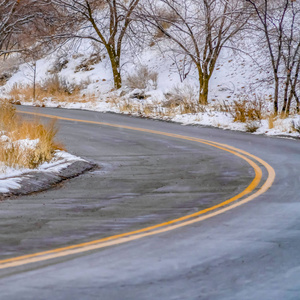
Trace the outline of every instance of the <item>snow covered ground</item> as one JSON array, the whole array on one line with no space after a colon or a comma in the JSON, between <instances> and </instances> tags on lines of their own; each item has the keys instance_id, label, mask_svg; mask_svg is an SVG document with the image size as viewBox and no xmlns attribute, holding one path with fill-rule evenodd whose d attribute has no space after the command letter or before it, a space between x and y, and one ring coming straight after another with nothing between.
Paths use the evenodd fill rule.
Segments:
<instances>
[{"instance_id":1,"label":"snow covered ground","mask_svg":"<svg viewBox=\"0 0 300 300\"><path fill-rule=\"evenodd\" d=\"M85 160L78 157L70 154L64 151L56 151L54 157L50 162L46 162L40 165L38 168L34 169L18 168L14 168L8 167L2 164L0 166L1 171L0 174L0 194L10 193L14 190L18 190L22 188L22 184L21 184L25 177L28 177L28 174L32 174L33 172L37 172L47 174L57 174L75 162L81 161L86 162Z\"/></svg>"},{"instance_id":2,"label":"snow covered ground","mask_svg":"<svg viewBox=\"0 0 300 300\"><path fill-rule=\"evenodd\" d=\"M226 129L245 131L251 131L255 134L280 135L299 137L300 116L295 114L287 118L270 118L272 109L272 87L266 78L270 75L263 67L264 59L255 53L255 48L251 54L243 54L225 50L219 59L214 73L211 79L209 91L209 105L205 107L199 107L194 111L189 111L175 105L172 109L166 107L170 99L179 98L183 101L197 102L197 80L196 71L192 68L183 82L181 81L180 74L172 56L168 53L162 53L158 47L146 47L140 54L124 53L123 58L123 88L117 91L113 91L113 83L109 60L103 54L96 63L86 64L95 54L90 42L86 42L77 47L68 47L37 61L37 82L44 82L46 78L53 76L53 72L69 84L81 84L83 88L79 97L63 101L54 97L45 97L36 101L27 98L13 99L18 100L24 105L32 105L90 110L102 112L112 112L129 114L162 119L182 123L183 125L192 124L208 125ZM231 109L234 101L242 101L243 98L249 101L263 101L263 112L266 116L261 120L243 122L235 121ZM10 98L9 91L16 85L32 84L32 67L29 63L21 65L17 71L0 90L0 96ZM135 73L142 66L146 66L150 71L158 74L157 83L148 82L147 87L141 90L128 86L126 80L127 76Z\"/></svg>"}]
</instances>

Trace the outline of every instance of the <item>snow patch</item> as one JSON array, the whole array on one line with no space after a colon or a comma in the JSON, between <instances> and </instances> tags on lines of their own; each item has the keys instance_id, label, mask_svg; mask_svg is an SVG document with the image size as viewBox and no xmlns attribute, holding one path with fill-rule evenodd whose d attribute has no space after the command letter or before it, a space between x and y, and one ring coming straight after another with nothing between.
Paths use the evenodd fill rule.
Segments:
<instances>
[{"instance_id":1,"label":"snow patch","mask_svg":"<svg viewBox=\"0 0 300 300\"><path fill-rule=\"evenodd\" d=\"M8 167L3 164L4 163L0 164L0 168L2 172L0 174L0 193L6 193L10 192L10 190L22 188L20 184L19 184L26 175L31 172L37 171L54 173L58 173L73 163L77 161L83 161L88 162L81 158L66 152L57 150L53 158L50 162L46 162L42 164L36 169L28 169L24 168L18 169Z\"/></svg>"}]
</instances>

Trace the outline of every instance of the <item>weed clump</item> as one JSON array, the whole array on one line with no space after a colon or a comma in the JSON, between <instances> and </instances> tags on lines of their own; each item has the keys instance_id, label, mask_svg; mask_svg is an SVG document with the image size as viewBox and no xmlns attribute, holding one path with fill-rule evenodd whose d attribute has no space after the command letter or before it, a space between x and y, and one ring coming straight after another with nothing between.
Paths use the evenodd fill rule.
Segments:
<instances>
[{"instance_id":1,"label":"weed clump","mask_svg":"<svg viewBox=\"0 0 300 300\"><path fill-rule=\"evenodd\" d=\"M42 102L47 99L51 98L52 101L61 102L81 102L94 101L96 97L92 96L85 97L81 95L81 90L85 89L90 83L90 81L86 80L79 83L73 83L68 81L67 79L56 74L50 76L43 81L36 84L35 89L32 84L23 85L19 84L15 84L12 88L9 93L11 100L15 103L22 101L26 102L33 101L40 101Z\"/></svg>"},{"instance_id":2,"label":"weed clump","mask_svg":"<svg viewBox=\"0 0 300 300\"><path fill-rule=\"evenodd\" d=\"M231 113L234 119L234 122L238 122L245 123L255 121L261 121L263 118L263 103L262 99L248 100L250 99L245 98L233 101L232 109Z\"/></svg>"},{"instance_id":3,"label":"weed clump","mask_svg":"<svg viewBox=\"0 0 300 300\"><path fill-rule=\"evenodd\" d=\"M157 89L157 85L158 73L153 71L149 70L147 66L141 66L137 68L133 74L128 75L125 82L128 87L132 89L143 89L143 90L147 88Z\"/></svg>"},{"instance_id":4,"label":"weed clump","mask_svg":"<svg viewBox=\"0 0 300 300\"><path fill-rule=\"evenodd\" d=\"M58 130L55 120L46 125L42 124L38 120L32 121L25 120L16 114L15 107L6 101L0 101L0 128L1 132L0 141L0 162L7 167L20 168L35 168L44 162L51 161L56 150L63 150L63 146L56 142L55 141L55 136Z\"/></svg>"}]
</instances>

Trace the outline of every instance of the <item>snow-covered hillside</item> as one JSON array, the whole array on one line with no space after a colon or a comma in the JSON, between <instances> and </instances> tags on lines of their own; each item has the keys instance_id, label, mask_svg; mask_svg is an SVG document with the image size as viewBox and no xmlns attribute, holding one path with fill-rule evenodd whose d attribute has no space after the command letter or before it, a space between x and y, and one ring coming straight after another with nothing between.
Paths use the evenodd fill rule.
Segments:
<instances>
[{"instance_id":1,"label":"snow-covered hillside","mask_svg":"<svg viewBox=\"0 0 300 300\"><path fill-rule=\"evenodd\" d=\"M123 87L119 90L113 90L113 78L110 63L105 52L97 52L90 41L86 40L75 46L74 43L67 44L59 50L38 60L36 64L36 82L42 84L54 75L68 85L71 91L73 87L80 87L80 93L75 97L63 100L56 96L38 97L34 102L30 96L10 94L11 90L17 87L29 85L27 89L32 89L33 75L33 65L24 62L1 89L1 96L15 101L19 100L24 105L42 105L52 107L61 107L93 110L105 112L110 111L164 119L187 124L197 124L214 126L222 128L269 134L281 134L295 136L299 136L297 129L300 123L299 114L285 119L273 118L271 127L267 117L253 122L234 122L234 117L230 109L234 101L241 101L245 99L261 105L265 114L271 114L272 108L271 96L273 87L267 79L270 75L265 67L266 59L259 56L255 49L243 52L224 49L219 58L209 86L209 106L197 106L197 98L198 80L196 71L192 65L185 79L182 82L182 70L184 59L176 61L170 52L164 52L159 45L148 46L138 53L128 51L123 54L122 63ZM138 81L135 88L127 77L135 74L139 79L141 68L145 68L152 74L156 74L155 80L146 80L146 87L140 88ZM193 102L193 109L182 109L178 104L179 100Z\"/></svg>"}]
</instances>

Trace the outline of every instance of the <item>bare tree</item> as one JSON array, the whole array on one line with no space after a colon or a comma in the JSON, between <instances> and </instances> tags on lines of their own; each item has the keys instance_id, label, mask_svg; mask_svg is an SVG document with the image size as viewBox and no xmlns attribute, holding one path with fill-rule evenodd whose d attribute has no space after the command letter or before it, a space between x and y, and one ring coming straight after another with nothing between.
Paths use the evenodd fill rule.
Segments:
<instances>
[{"instance_id":1,"label":"bare tree","mask_svg":"<svg viewBox=\"0 0 300 300\"><path fill-rule=\"evenodd\" d=\"M296 92L296 88L298 80L300 52L300 27L299 16L300 10L299 2L292 0L261 0L257 1L251 0L246 0L254 10L258 20L259 25L254 28L263 33L266 46L268 50L270 62L272 67L274 82L274 112L276 115L279 111L279 90L281 75L285 75L284 91L282 108L282 112L288 114L289 112L292 99L294 97L297 102L297 106L299 111L299 100Z\"/></svg>"},{"instance_id":2,"label":"bare tree","mask_svg":"<svg viewBox=\"0 0 300 300\"><path fill-rule=\"evenodd\" d=\"M132 21L132 14L140 0L130 0L126 1L120 0L51 0L57 12L56 17L60 25L53 36L57 38L64 38L68 39L72 38L89 39L102 45L106 51L109 57L113 74L115 88L118 89L122 86L122 80L120 67L122 51L124 44L127 32Z\"/></svg>"},{"instance_id":3,"label":"bare tree","mask_svg":"<svg viewBox=\"0 0 300 300\"><path fill-rule=\"evenodd\" d=\"M290 1L287 14L288 16L288 21L283 31L283 49L282 54L284 63L285 77L285 85L283 101L282 112L288 115L290 111L292 100L294 98L296 102L296 108L298 113L300 110L300 105L299 100L296 89L299 83L300 57L300 5L294 1Z\"/></svg>"},{"instance_id":4,"label":"bare tree","mask_svg":"<svg viewBox=\"0 0 300 300\"><path fill-rule=\"evenodd\" d=\"M199 81L199 102L202 104L208 104L208 96L209 82L214 70L221 51L228 43L241 29L247 23L247 18L244 12L243 3L239 0L189 0L185 1L175 0L148 0L148 4L142 10L142 16L147 22L158 29L162 34L168 38L171 43L172 52L173 50L188 56L197 69Z\"/></svg>"},{"instance_id":5,"label":"bare tree","mask_svg":"<svg viewBox=\"0 0 300 300\"><path fill-rule=\"evenodd\" d=\"M20 35L24 35L24 33L30 24L32 24L33 20L38 18L42 16L42 9L43 5L37 0L0 0L0 55L4 55L12 52L16 52L20 51L24 49L22 44L18 38Z\"/></svg>"}]
</instances>

